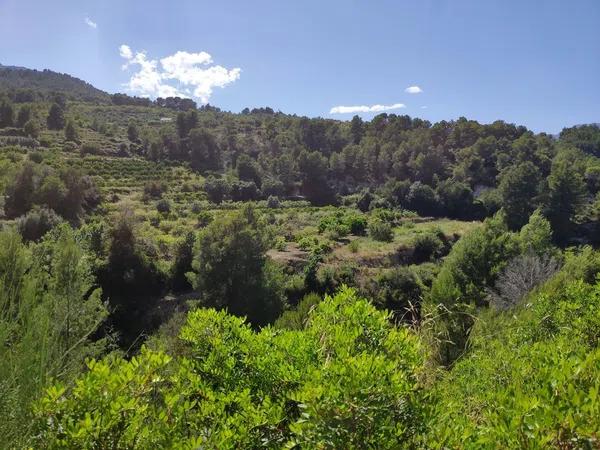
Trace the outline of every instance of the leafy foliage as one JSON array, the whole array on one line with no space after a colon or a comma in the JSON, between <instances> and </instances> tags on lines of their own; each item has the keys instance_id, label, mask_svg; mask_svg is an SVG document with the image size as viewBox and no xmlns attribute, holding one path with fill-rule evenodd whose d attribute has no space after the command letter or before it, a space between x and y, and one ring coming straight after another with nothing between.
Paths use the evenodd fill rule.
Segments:
<instances>
[{"instance_id":1,"label":"leafy foliage","mask_svg":"<svg viewBox=\"0 0 600 450\"><path fill-rule=\"evenodd\" d=\"M38 245L26 247L15 232L0 231L0 414L3 419L0 424L0 440L5 443L12 442L22 442L27 437L31 420L30 403L35 400L44 386L51 380L68 381L79 372L84 358L99 355L104 346L102 342L92 343L90 338L106 317L107 312L100 298L100 291L94 288L89 262L81 248L78 238L67 225L56 230Z\"/></svg>"},{"instance_id":2,"label":"leafy foliage","mask_svg":"<svg viewBox=\"0 0 600 450\"><path fill-rule=\"evenodd\" d=\"M563 286L560 290L543 293L520 312L517 318L510 321L507 316L487 317L474 332L473 349L470 355L456 365L439 387L438 415L428 444L432 447L491 448L593 448L597 445L600 410L598 400L600 357L598 345L600 285L590 286L578 281Z\"/></svg>"},{"instance_id":3,"label":"leafy foliage","mask_svg":"<svg viewBox=\"0 0 600 450\"><path fill-rule=\"evenodd\" d=\"M44 447L86 447L111 445L116 448L181 447L235 448L300 446L304 448L412 447L422 429L422 415L426 407L424 393L418 382L421 352L418 342L408 330L393 328L387 316L345 288L334 297L328 297L311 312L306 327L297 331L277 331L267 328L255 334L242 320L214 310L198 310L190 314L180 336L186 344L184 356L177 358L146 350L130 361L110 360L89 363L89 371L70 392L61 386L50 388L36 410L40 431L38 444Z\"/></svg>"},{"instance_id":4,"label":"leafy foliage","mask_svg":"<svg viewBox=\"0 0 600 450\"><path fill-rule=\"evenodd\" d=\"M261 325L272 322L278 317L283 308L283 301L281 274L272 262L267 261L265 254L268 248L269 236L265 233L263 225L252 206L246 206L242 210L231 215L219 218L207 226L198 237L194 251L195 255L193 264L194 274L190 278L195 288L201 292L204 303L208 306L219 308L225 308L234 315L246 316L253 325Z\"/></svg>"}]
</instances>

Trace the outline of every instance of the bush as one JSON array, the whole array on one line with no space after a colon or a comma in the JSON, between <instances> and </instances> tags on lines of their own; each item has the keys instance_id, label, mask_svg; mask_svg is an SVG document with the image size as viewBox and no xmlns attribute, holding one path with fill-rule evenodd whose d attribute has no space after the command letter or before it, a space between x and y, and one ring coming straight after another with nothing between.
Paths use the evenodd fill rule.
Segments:
<instances>
[{"instance_id":1,"label":"bush","mask_svg":"<svg viewBox=\"0 0 600 450\"><path fill-rule=\"evenodd\" d=\"M372 201L373 203L374 197L369 190L364 190L361 194L357 201L357 208L362 212L366 212L370 210L371 205Z\"/></svg>"},{"instance_id":2,"label":"bush","mask_svg":"<svg viewBox=\"0 0 600 450\"><path fill-rule=\"evenodd\" d=\"M68 141L76 142L78 139L78 133L74 123L72 120L68 120L66 124L64 131L65 135L65 139Z\"/></svg>"},{"instance_id":3,"label":"bush","mask_svg":"<svg viewBox=\"0 0 600 450\"><path fill-rule=\"evenodd\" d=\"M276 197L280 197L285 195L285 187L284 183L277 179L271 177L267 177L262 181L261 190L262 195L266 197L274 196Z\"/></svg>"},{"instance_id":4,"label":"bush","mask_svg":"<svg viewBox=\"0 0 600 450\"><path fill-rule=\"evenodd\" d=\"M367 218L363 215L354 214L350 214L346 217L345 222L349 228L351 234L358 236L364 235L366 231L367 227Z\"/></svg>"},{"instance_id":5,"label":"bush","mask_svg":"<svg viewBox=\"0 0 600 450\"><path fill-rule=\"evenodd\" d=\"M160 199L156 204L156 208L159 213L164 214L169 214L171 210L171 203L166 199Z\"/></svg>"},{"instance_id":6,"label":"bush","mask_svg":"<svg viewBox=\"0 0 600 450\"><path fill-rule=\"evenodd\" d=\"M266 204L268 208L280 208L281 204L279 198L276 196L271 195L271 196L268 197L267 202Z\"/></svg>"},{"instance_id":7,"label":"bush","mask_svg":"<svg viewBox=\"0 0 600 450\"><path fill-rule=\"evenodd\" d=\"M320 233L329 232L332 239L337 239L345 236L351 233L355 235L361 235L365 232L367 221L364 215L349 213L345 214L339 211L334 214L323 217L320 221L318 227Z\"/></svg>"},{"instance_id":8,"label":"bush","mask_svg":"<svg viewBox=\"0 0 600 450\"><path fill-rule=\"evenodd\" d=\"M202 205L198 202L193 202L191 206L191 212L194 214L199 214L202 210Z\"/></svg>"},{"instance_id":9,"label":"bush","mask_svg":"<svg viewBox=\"0 0 600 450\"><path fill-rule=\"evenodd\" d=\"M345 263L337 264L323 264L318 267L316 273L316 285L318 288L318 292L325 293L333 293L343 286L355 283L358 267L350 261Z\"/></svg>"},{"instance_id":10,"label":"bush","mask_svg":"<svg viewBox=\"0 0 600 450\"><path fill-rule=\"evenodd\" d=\"M143 196L144 200L161 198L163 194L167 191L167 186L163 182L156 180L152 180L145 183L143 190Z\"/></svg>"},{"instance_id":11,"label":"bush","mask_svg":"<svg viewBox=\"0 0 600 450\"><path fill-rule=\"evenodd\" d=\"M298 247L302 250L310 252L316 254L323 254L328 253L331 249L331 243L328 239L320 238L316 236L303 236L297 241Z\"/></svg>"},{"instance_id":12,"label":"bush","mask_svg":"<svg viewBox=\"0 0 600 450\"><path fill-rule=\"evenodd\" d=\"M594 448L597 444L597 431L600 425L600 404L597 400L600 364L598 305L600 301L600 283L594 286L586 285L580 281L570 281L558 289L546 290L528 301L529 307L507 313L484 316L472 332L472 351L444 376L436 390L440 400L436 408L426 447L431 448Z\"/></svg>"},{"instance_id":13,"label":"bush","mask_svg":"<svg viewBox=\"0 0 600 450\"><path fill-rule=\"evenodd\" d=\"M37 139L39 135L39 126L36 121L32 120L28 120L30 121L26 122L23 128L25 135L30 138Z\"/></svg>"},{"instance_id":14,"label":"bush","mask_svg":"<svg viewBox=\"0 0 600 450\"><path fill-rule=\"evenodd\" d=\"M255 326L271 323L279 316L284 306L282 274L272 261L267 259L266 255L270 242L265 225L251 206L247 206L231 214L219 217L202 231L198 237L193 265L194 273L192 277L193 287L201 292L203 304L220 309L225 308L234 315L245 316Z\"/></svg>"},{"instance_id":15,"label":"bush","mask_svg":"<svg viewBox=\"0 0 600 450\"><path fill-rule=\"evenodd\" d=\"M44 158L42 153L35 151L34 151L28 154L28 159L37 164L39 164L43 161L43 157Z\"/></svg>"},{"instance_id":16,"label":"bush","mask_svg":"<svg viewBox=\"0 0 600 450\"><path fill-rule=\"evenodd\" d=\"M33 430L32 406L50 382L69 384L80 374L85 359L99 356L105 349L106 340L98 339L94 342L90 339L106 316L106 310L100 299L100 291L95 288L88 257L77 240L77 234L69 226L60 226L51 232L41 243L25 246L14 232L0 232L0 330L0 439L4 448L28 448L33 446L27 440Z\"/></svg>"},{"instance_id":17,"label":"bush","mask_svg":"<svg viewBox=\"0 0 600 450\"><path fill-rule=\"evenodd\" d=\"M426 262L441 256L445 246L444 242L440 238L439 236L433 233L424 233L416 236L413 243L413 255L414 263L418 264L419 263Z\"/></svg>"},{"instance_id":18,"label":"bush","mask_svg":"<svg viewBox=\"0 0 600 450\"><path fill-rule=\"evenodd\" d=\"M305 295L295 308L284 312L277 320L274 324L274 328L285 330L303 330L307 324L311 313L322 300L320 296L315 293L310 293Z\"/></svg>"},{"instance_id":19,"label":"bush","mask_svg":"<svg viewBox=\"0 0 600 450\"><path fill-rule=\"evenodd\" d=\"M104 152L101 149L97 144L88 143L84 143L80 148L80 154L81 156L92 155L103 155Z\"/></svg>"},{"instance_id":20,"label":"bush","mask_svg":"<svg viewBox=\"0 0 600 450\"><path fill-rule=\"evenodd\" d=\"M192 272L192 263L194 254L193 249L195 241L195 237L194 233L188 232L183 239L179 241L176 247L174 260L171 271L171 287L174 291L179 292L190 290L192 286L187 277L187 273Z\"/></svg>"},{"instance_id":21,"label":"bush","mask_svg":"<svg viewBox=\"0 0 600 450\"><path fill-rule=\"evenodd\" d=\"M19 218L17 223L17 227L22 237L27 241L37 241L57 225L61 222L61 218L51 209L45 208L37 208L28 212L26 215Z\"/></svg>"},{"instance_id":22,"label":"bush","mask_svg":"<svg viewBox=\"0 0 600 450\"><path fill-rule=\"evenodd\" d=\"M252 181L246 181L236 180L231 182L229 186L229 193L233 201L252 201L257 200L259 196L259 192L256 184Z\"/></svg>"},{"instance_id":23,"label":"bush","mask_svg":"<svg viewBox=\"0 0 600 450\"><path fill-rule=\"evenodd\" d=\"M468 343L468 335L474 319L473 313L475 308L487 305L485 292L488 287L493 286L499 274L510 259L518 254L518 242L515 236L508 232L502 216L496 216L492 219L487 219L483 226L462 237L452 248L450 254L446 257L426 299L427 314L438 318L428 324L436 342L432 342L438 362L445 364L450 363L463 353Z\"/></svg>"},{"instance_id":24,"label":"bush","mask_svg":"<svg viewBox=\"0 0 600 450\"><path fill-rule=\"evenodd\" d=\"M180 334L186 358L174 359L161 352L144 351L130 361L117 359L90 362L88 371L67 394L62 386L50 388L38 407L37 424L41 430L34 443L49 447L92 448L100 445L100 439L119 443L122 447L159 448L283 448L295 445L305 448L382 448L417 447L428 401L417 380L422 358L418 341L408 330L395 328L389 321L386 313L380 312L349 289L343 289L334 297L328 297L308 313L308 319L288 320L291 326L303 329L274 331L270 327L256 333L240 319L211 309L198 309L190 314Z\"/></svg>"},{"instance_id":25,"label":"bush","mask_svg":"<svg viewBox=\"0 0 600 450\"><path fill-rule=\"evenodd\" d=\"M436 215L439 211L439 201L433 189L429 186L418 181L411 185L406 198L406 206L411 210L416 212L422 216L427 216Z\"/></svg>"},{"instance_id":26,"label":"bush","mask_svg":"<svg viewBox=\"0 0 600 450\"><path fill-rule=\"evenodd\" d=\"M378 241L391 242L394 237L394 233L392 228L390 224L378 219L370 221L368 231L371 238Z\"/></svg>"},{"instance_id":27,"label":"bush","mask_svg":"<svg viewBox=\"0 0 600 450\"><path fill-rule=\"evenodd\" d=\"M404 266L385 271L377 277L375 284L372 288L374 292L374 298L380 306L391 311L396 321L403 321L414 323L419 319L421 302L424 291L423 285L414 271L410 268Z\"/></svg>"},{"instance_id":28,"label":"bush","mask_svg":"<svg viewBox=\"0 0 600 450\"><path fill-rule=\"evenodd\" d=\"M221 178L215 178L210 176L205 180L204 189L207 195L209 201L219 204L228 196L231 189L229 183L225 179Z\"/></svg>"},{"instance_id":29,"label":"bush","mask_svg":"<svg viewBox=\"0 0 600 450\"><path fill-rule=\"evenodd\" d=\"M213 220L213 216L207 211L200 211L197 215L197 222L196 227L199 228L203 228L210 224Z\"/></svg>"}]
</instances>

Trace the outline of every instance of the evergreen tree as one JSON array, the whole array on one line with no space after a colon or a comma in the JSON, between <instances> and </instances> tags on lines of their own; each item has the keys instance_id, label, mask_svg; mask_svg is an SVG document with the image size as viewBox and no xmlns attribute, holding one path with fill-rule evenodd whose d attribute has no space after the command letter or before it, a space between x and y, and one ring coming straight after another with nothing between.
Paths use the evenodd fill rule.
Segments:
<instances>
[{"instance_id":1,"label":"evergreen tree","mask_svg":"<svg viewBox=\"0 0 600 450\"><path fill-rule=\"evenodd\" d=\"M78 139L78 135L76 127L73 121L72 120L68 120L65 127L64 131L65 135L65 139L68 141L76 142Z\"/></svg>"},{"instance_id":2,"label":"evergreen tree","mask_svg":"<svg viewBox=\"0 0 600 450\"><path fill-rule=\"evenodd\" d=\"M193 266L195 274L191 280L194 286L201 294L205 305L217 308L226 308L232 314L247 317L253 325L262 325L273 322L284 309L281 274L266 257L266 252L270 246L264 225L253 208L248 205L241 210L226 216L221 216L205 228L199 237L196 245Z\"/></svg>"},{"instance_id":3,"label":"evergreen tree","mask_svg":"<svg viewBox=\"0 0 600 450\"><path fill-rule=\"evenodd\" d=\"M499 189L502 199L502 206L505 212L507 223L510 229L515 230L520 229L527 221L530 215L536 208L537 197L539 192L540 176L540 172L534 164L529 161L510 166L502 173L499 185Z\"/></svg>"},{"instance_id":4,"label":"evergreen tree","mask_svg":"<svg viewBox=\"0 0 600 450\"><path fill-rule=\"evenodd\" d=\"M33 138L37 138L39 134L39 127L36 121L32 120L28 120L25 124L23 128L24 131L27 136Z\"/></svg>"},{"instance_id":5,"label":"evergreen tree","mask_svg":"<svg viewBox=\"0 0 600 450\"><path fill-rule=\"evenodd\" d=\"M9 127L13 126L14 117L14 113L12 103L5 98L0 104L0 128Z\"/></svg>"},{"instance_id":6,"label":"evergreen tree","mask_svg":"<svg viewBox=\"0 0 600 450\"><path fill-rule=\"evenodd\" d=\"M48 129L53 130L62 130L65 126L65 120L63 108L58 104L54 103L50 108L47 118L47 125Z\"/></svg>"},{"instance_id":7,"label":"evergreen tree","mask_svg":"<svg viewBox=\"0 0 600 450\"><path fill-rule=\"evenodd\" d=\"M19 111L16 122L16 126L22 128L24 127L27 122L31 119L31 107L27 105L23 105L19 110Z\"/></svg>"},{"instance_id":8,"label":"evergreen tree","mask_svg":"<svg viewBox=\"0 0 600 450\"><path fill-rule=\"evenodd\" d=\"M557 242L564 243L569 236L575 216L581 209L584 203L587 192L584 180L581 174L577 170L575 165L565 159L554 161L551 172L548 178L548 196L545 210L554 232L554 237Z\"/></svg>"},{"instance_id":9,"label":"evergreen tree","mask_svg":"<svg viewBox=\"0 0 600 450\"><path fill-rule=\"evenodd\" d=\"M132 122L128 123L127 133L129 141L133 142L137 142L139 138L139 132L136 125Z\"/></svg>"},{"instance_id":10,"label":"evergreen tree","mask_svg":"<svg viewBox=\"0 0 600 450\"><path fill-rule=\"evenodd\" d=\"M356 114L351 121L351 127L350 129L354 144L359 144L363 136L364 132L364 124L362 119Z\"/></svg>"},{"instance_id":11,"label":"evergreen tree","mask_svg":"<svg viewBox=\"0 0 600 450\"><path fill-rule=\"evenodd\" d=\"M190 133L187 144L189 149L190 163L193 169L199 171L216 170L221 167L221 150L215 139L214 135L205 129L194 128Z\"/></svg>"}]
</instances>

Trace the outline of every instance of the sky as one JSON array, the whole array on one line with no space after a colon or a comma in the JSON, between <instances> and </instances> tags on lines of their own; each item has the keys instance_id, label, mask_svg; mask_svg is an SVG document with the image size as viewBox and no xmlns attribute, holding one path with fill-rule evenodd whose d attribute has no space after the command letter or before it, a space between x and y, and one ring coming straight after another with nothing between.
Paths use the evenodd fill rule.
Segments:
<instances>
[{"instance_id":1,"label":"sky","mask_svg":"<svg viewBox=\"0 0 600 450\"><path fill-rule=\"evenodd\" d=\"M237 113L244 108L268 106L287 113L349 120L356 113L367 119L381 112L406 114L434 121L455 119L462 116L487 123L500 119L554 134L566 126L600 121L600 0L218 0L103 0L0 0L0 63L69 73L106 91L148 96L184 95Z\"/></svg>"}]
</instances>

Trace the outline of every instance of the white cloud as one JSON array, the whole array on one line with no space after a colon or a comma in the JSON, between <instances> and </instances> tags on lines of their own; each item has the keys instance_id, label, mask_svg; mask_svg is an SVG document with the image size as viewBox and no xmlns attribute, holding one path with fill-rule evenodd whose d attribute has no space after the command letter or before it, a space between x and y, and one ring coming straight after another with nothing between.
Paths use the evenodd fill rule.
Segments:
<instances>
[{"instance_id":1,"label":"white cloud","mask_svg":"<svg viewBox=\"0 0 600 450\"><path fill-rule=\"evenodd\" d=\"M191 53L182 50L159 60L148 59L145 51L133 53L129 46L122 44L119 49L120 56L127 61L122 67L125 71L131 66L138 66L138 70L125 85L129 90L144 96L157 97L177 96L184 97L197 97L201 103L208 103L215 87L224 87L240 78L241 68L228 69L219 65L211 65L213 61L211 55L205 52Z\"/></svg>"},{"instance_id":2,"label":"white cloud","mask_svg":"<svg viewBox=\"0 0 600 450\"><path fill-rule=\"evenodd\" d=\"M330 114L340 114L357 113L361 112L365 113L370 112L380 112L397 109L405 108L407 105L400 103L396 103L391 105L382 105L378 104L369 106L364 105L356 106L336 106L331 108Z\"/></svg>"},{"instance_id":3,"label":"white cloud","mask_svg":"<svg viewBox=\"0 0 600 450\"><path fill-rule=\"evenodd\" d=\"M421 106L421 109L426 109L429 107L425 106Z\"/></svg>"},{"instance_id":4,"label":"white cloud","mask_svg":"<svg viewBox=\"0 0 600 450\"><path fill-rule=\"evenodd\" d=\"M120 56L128 60L129 60L134 57L130 47L127 45L124 44L120 46L119 49Z\"/></svg>"},{"instance_id":5,"label":"white cloud","mask_svg":"<svg viewBox=\"0 0 600 450\"><path fill-rule=\"evenodd\" d=\"M92 21L89 17L85 17L84 22L90 27L94 29L98 28L97 27L97 23Z\"/></svg>"},{"instance_id":6,"label":"white cloud","mask_svg":"<svg viewBox=\"0 0 600 450\"><path fill-rule=\"evenodd\" d=\"M416 86L410 86L405 89L405 92L411 94L418 94L423 92L423 91L420 87L415 85Z\"/></svg>"}]
</instances>

